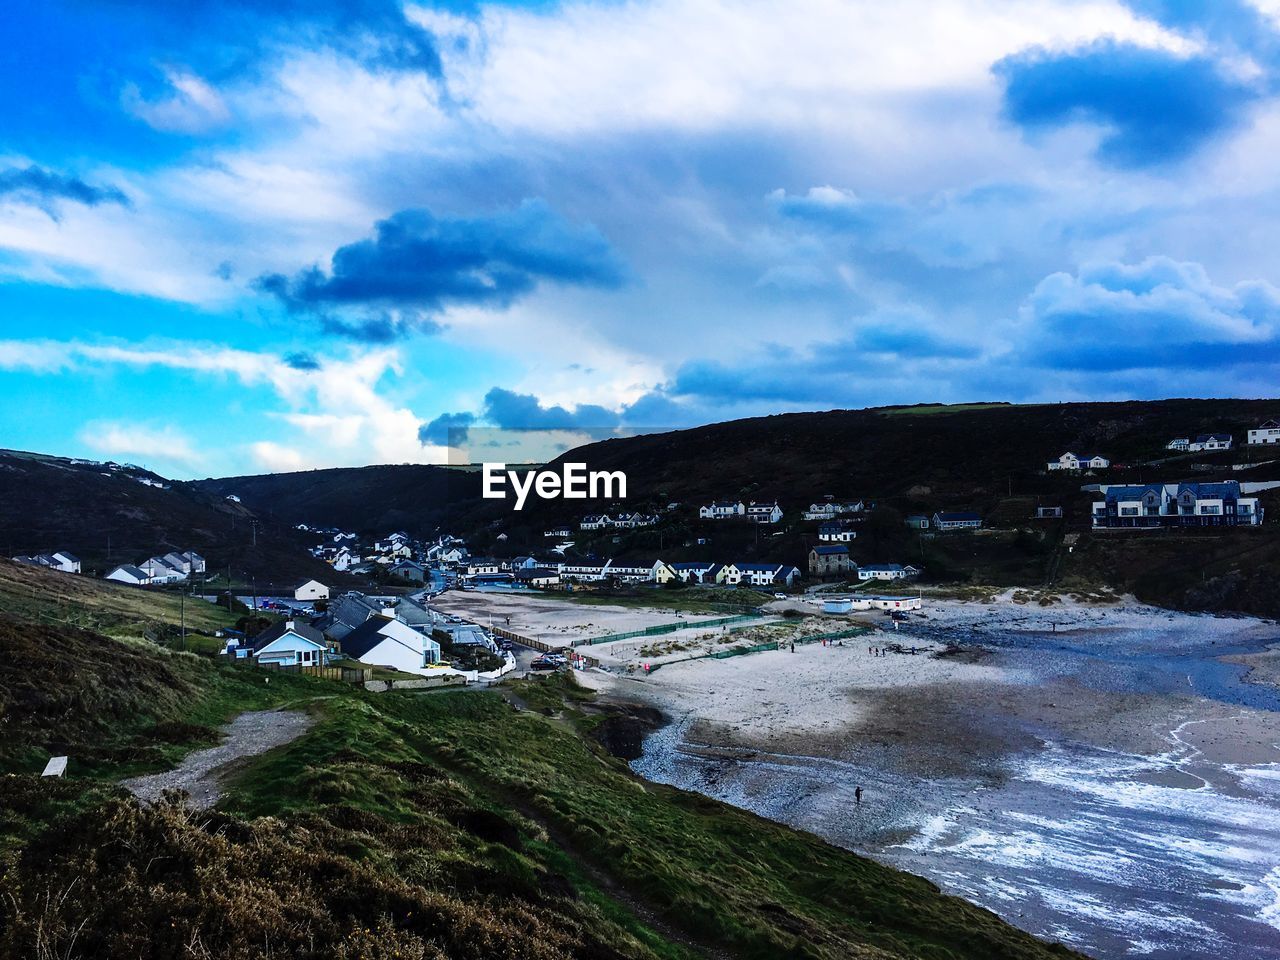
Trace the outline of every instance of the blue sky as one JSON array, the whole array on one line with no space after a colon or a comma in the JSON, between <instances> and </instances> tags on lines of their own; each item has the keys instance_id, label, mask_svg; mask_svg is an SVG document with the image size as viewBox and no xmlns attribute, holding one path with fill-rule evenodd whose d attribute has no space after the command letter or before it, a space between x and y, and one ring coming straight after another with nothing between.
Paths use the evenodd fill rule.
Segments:
<instances>
[{"instance_id":1,"label":"blue sky","mask_svg":"<svg viewBox=\"0 0 1280 960\"><path fill-rule=\"evenodd\" d=\"M445 462L449 430L540 427L564 434L681 426L776 412L891 403L1274 395L1280 369L1280 167L1280 0L1026 0L909 0L896 4L802 0L403 4L395 0L209 0L188 4L16 0L5 7L10 41L0 53L0 383L0 446L139 462L178 478L380 462Z\"/></svg>"}]
</instances>

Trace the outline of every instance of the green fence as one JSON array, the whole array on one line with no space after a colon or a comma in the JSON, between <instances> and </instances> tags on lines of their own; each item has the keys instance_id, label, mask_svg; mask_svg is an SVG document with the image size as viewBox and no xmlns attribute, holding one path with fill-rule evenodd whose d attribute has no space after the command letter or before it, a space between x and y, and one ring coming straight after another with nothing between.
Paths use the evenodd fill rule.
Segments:
<instances>
[{"instance_id":1,"label":"green fence","mask_svg":"<svg viewBox=\"0 0 1280 960\"><path fill-rule=\"evenodd\" d=\"M857 636L870 632L869 628L852 628L844 630L800 637L791 640L769 641L749 646L733 647L723 650L700 654L662 662L649 664L646 672L651 673L663 666L702 659L724 659L761 652L777 650L792 644L807 644L824 641L840 640Z\"/></svg>"},{"instance_id":2,"label":"green fence","mask_svg":"<svg viewBox=\"0 0 1280 960\"><path fill-rule=\"evenodd\" d=\"M607 635L599 637L573 640L571 646L593 645L623 640L656 636L674 633L682 630L711 628L761 620L761 614L751 613L699 621L686 621L657 625L634 631Z\"/></svg>"}]
</instances>

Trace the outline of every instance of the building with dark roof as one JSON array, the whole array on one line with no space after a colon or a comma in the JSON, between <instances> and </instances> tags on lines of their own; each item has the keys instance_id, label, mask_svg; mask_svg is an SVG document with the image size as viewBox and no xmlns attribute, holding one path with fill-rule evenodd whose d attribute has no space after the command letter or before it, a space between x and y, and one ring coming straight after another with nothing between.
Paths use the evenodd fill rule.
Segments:
<instances>
[{"instance_id":1,"label":"building with dark roof","mask_svg":"<svg viewBox=\"0 0 1280 960\"><path fill-rule=\"evenodd\" d=\"M1124 528L1153 528L1177 526L1250 526L1262 524L1264 512L1257 497L1243 495L1239 481L1199 482L1134 485L1110 485L1102 488L1103 499L1092 504L1092 524L1095 529Z\"/></svg>"}]
</instances>

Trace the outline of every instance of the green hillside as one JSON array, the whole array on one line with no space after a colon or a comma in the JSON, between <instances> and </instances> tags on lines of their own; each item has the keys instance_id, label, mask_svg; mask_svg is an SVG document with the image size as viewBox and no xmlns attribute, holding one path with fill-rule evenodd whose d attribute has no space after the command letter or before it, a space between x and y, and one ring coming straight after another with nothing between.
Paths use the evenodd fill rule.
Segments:
<instances>
[{"instance_id":1,"label":"green hillside","mask_svg":"<svg viewBox=\"0 0 1280 960\"><path fill-rule=\"evenodd\" d=\"M917 878L871 862L809 836L708 799L638 780L592 736L604 715L572 683L552 681L515 687L509 702L495 692L371 694L331 681L260 672L63 625L38 624L0 616L0 725L4 730L0 783L0 956L152 960L191 955L212 958L536 958L775 958L1027 958L1069 957ZM213 737L211 727L240 711L279 705L312 711L316 723L303 737L238 767L218 810L194 816L167 802L142 808L113 783L122 774L166 764ZM72 759L67 779L46 781L34 775L49 752L67 752Z\"/></svg>"}]
</instances>

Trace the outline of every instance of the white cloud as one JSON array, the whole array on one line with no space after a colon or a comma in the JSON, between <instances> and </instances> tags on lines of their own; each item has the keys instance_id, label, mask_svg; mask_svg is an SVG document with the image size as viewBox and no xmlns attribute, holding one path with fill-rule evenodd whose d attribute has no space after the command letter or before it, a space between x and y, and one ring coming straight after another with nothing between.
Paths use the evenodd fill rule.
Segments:
<instances>
[{"instance_id":1,"label":"white cloud","mask_svg":"<svg viewBox=\"0 0 1280 960\"><path fill-rule=\"evenodd\" d=\"M82 428L79 438L90 448L111 458L130 458L176 465L189 469L199 465L204 459L189 437L173 426L114 421L91 421Z\"/></svg>"},{"instance_id":2,"label":"white cloud","mask_svg":"<svg viewBox=\"0 0 1280 960\"><path fill-rule=\"evenodd\" d=\"M124 108L155 129L168 132L191 133L203 133L227 123L230 118L230 113L224 100L216 89L191 71L177 67L165 67L162 71L168 87L165 95L155 99L146 99L135 83L127 83L122 91L121 102Z\"/></svg>"}]
</instances>

